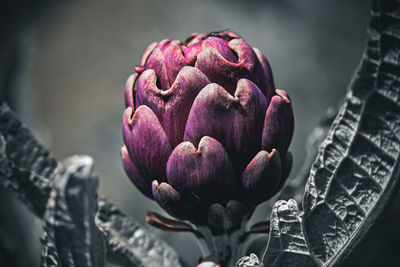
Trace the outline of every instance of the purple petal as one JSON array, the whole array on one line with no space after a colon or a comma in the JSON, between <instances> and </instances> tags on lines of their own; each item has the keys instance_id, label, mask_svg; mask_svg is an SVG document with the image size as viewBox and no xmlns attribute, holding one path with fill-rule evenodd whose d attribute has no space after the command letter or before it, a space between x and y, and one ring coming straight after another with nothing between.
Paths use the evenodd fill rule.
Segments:
<instances>
[{"instance_id":1,"label":"purple petal","mask_svg":"<svg viewBox=\"0 0 400 267\"><path fill-rule=\"evenodd\" d=\"M166 67L165 60L162 50L158 47L156 47L152 52L147 61L145 67L147 69L152 69L155 71L160 82L161 88L165 90L169 88L170 86Z\"/></svg>"},{"instance_id":2,"label":"purple petal","mask_svg":"<svg viewBox=\"0 0 400 267\"><path fill-rule=\"evenodd\" d=\"M242 174L242 183L245 190L247 196L246 200L253 204L257 204L267 200L274 195L279 185L281 173L281 161L280 156L278 151L274 149L270 154L266 151L262 150L255 156L245 169Z\"/></svg>"},{"instance_id":3,"label":"purple petal","mask_svg":"<svg viewBox=\"0 0 400 267\"><path fill-rule=\"evenodd\" d=\"M201 70L208 78L211 82L216 83L220 85L224 88L230 93L233 94L236 88L236 84L239 78L248 78L249 76L248 70L244 68L244 61L237 62L232 62L224 58L218 50L212 47L207 47L198 55L195 67Z\"/></svg>"},{"instance_id":4,"label":"purple petal","mask_svg":"<svg viewBox=\"0 0 400 267\"><path fill-rule=\"evenodd\" d=\"M126 173L132 182L137 188L140 191L148 197L153 199L151 186L150 184L140 173L133 162L132 161L127 150L126 146L125 145L121 147L121 154L123 162L123 165Z\"/></svg>"},{"instance_id":5,"label":"purple petal","mask_svg":"<svg viewBox=\"0 0 400 267\"><path fill-rule=\"evenodd\" d=\"M254 51L263 69L264 73L265 83L267 86L265 91L264 92L268 100L271 98L274 93L275 89L275 86L272 72L271 67L268 61L258 48L253 47L253 51Z\"/></svg>"},{"instance_id":6,"label":"purple petal","mask_svg":"<svg viewBox=\"0 0 400 267\"><path fill-rule=\"evenodd\" d=\"M205 39L203 38L207 37L203 34L198 37L193 37L190 42L190 43L183 47L184 52L187 64L193 66L197 58L201 51L209 47L216 49L221 56L227 61L236 62L237 58L236 54L228 47L228 41L221 38L213 37L209 37Z\"/></svg>"},{"instance_id":7,"label":"purple petal","mask_svg":"<svg viewBox=\"0 0 400 267\"><path fill-rule=\"evenodd\" d=\"M166 176L165 167L166 169L166 163L172 151L172 149L164 130L152 110L146 106L141 105L137 109L132 118L132 109L128 107L125 111L123 121L124 127L123 131L125 143L130 154L137 167L145 178L149 181L157 179L163 181Z\"/></svg>"},{"instance_id":8,"label":"purple petal","mask_svg":"<svg viewBox=\"0 0 400 267\"><path fill-rule=\"evenodd\" d=\"M285 154L287 150L293 135L294 125L293 111L290 100L287 95L285 91L277 89L276 92L277 95L273 96L272 98L265 116L265 118L262 136L262 149L269 151L275 148L275 149L279 150L281 154Z\"/></svg>"},{"instance_id":9,"label":"purple petal","mask_svg":"<svg viewBox=\"0 0 400 267\"><path fill-rule=\"evenodd\" d=\"M201 42L205 39L207 35L203 33L191 33L186 39L184 43L187 47L188 47Z\"/></svg>"},{"instance_id":10,"label":"purple petal","mask_svg":"<svg viewBox=\"0 0 400 267\"><path fill-rule=\"evenodd\" d=\"M224 32L219 32L218 35L219 38L222 38L228 41L232 40L233 39L242 39L242 37L236 33L235 32L227 31L222 31Z\"/></svg>"},{"instance_id":11,"label":"purple petal","mask_svg":"<svg viewBox=\"0 0 400 267\"><path fill-rule=\"evenodd\" d=\"M160 122L165 130L173 147L182 142L186 123L192 104L198 94L209 82L206 76L200 71L193 67L186 66L181 69L176 79L171 88L165 91L159 89L156 85L156 73L152 70L147 70L143 72L138 81L137 101L136 106L145 105L151 108L156 115L160 120Z\"/></svg>"},{"instance_id":12,"label":"purple petal","mask_svg":"<svg viewBox=\"0 0 400 267\"><path fill-rule=\"evenodd\" d=\"M237 53L239 62L241 61L245 62L244 67L248 70L250 79L257 85L266 97L268 103L274 91L274 87L273 83L268 84L266 79L264 70L256 55L251 46L246 43L243 39L234 39L229 42L230 48Z\"/></svg>"},{"instance_id":13,"label":"purple petal","mask_svg":"<svg viewBox=\"0 0 400 267\"><path fill-rule=\"evenodd\" d=\"M134 86L137 78L138 78L138 74L136 73L137 74L130 75L126 82L125 89L125 103L126 107L131 107L134 111L135 106L134 105L134 94L135 94L134 90Z\"/></svg>"},{"instance_id":14,"label":"purple petal","mask_svg":"<svg viewBox=\"0 0 400 267\"><path fill-rule=\"evenodd\" d=\"M202 45L201 41L190 46L182 48L184 52L185 56L186 64L190 66L194 66L197 59L198 54L202 51Z\"/></svg>"},{"instance_id":15,"label":"purple petal","mask_svg":"<svg viewBox=\"0 0 400 267\"><path fill-rule=\"evenodd\" d=\"M140 65L140 66L144 67L150 55L157 46L158 45L155 41L154 43L150 44L146 49L143 54L141 58Z\"/></svg>"},{"instance_id":16,"label":"purple petal","mask_svg":"<svg viewBox=\"0 0 400 267\"><path fill-rule=\"evenodd\" d=\"M184 142L178 145L172 153L167 163L167 179L170 184L180 192L187 192L193 194L199 198L202 203L207 204L217 201L226 201L231 195L235 187L235 175L231 163L225 150L219 142L213 138L205 136L201 140L197 149L189 142Z\"/></svg>"},{"instance_id":17,"label":"purple petal","mask_svg":"<svg viewBox=\"0 0 400 267\"><path fill-rule=\"evenodd\" d=\"M175 190L172 186L164 182L159 184L155 179L152 184L152 192L154 198L161 207L171 215L179 219L185 220L198 221L203 215L200 209L195 206L191 206L185 199L183 199L179 192Z\"/></svg>"},{"instance_id":18,"label":"purple petal","mask_svg":"<svg viewBox=\"0 0 400 267\"><path fill-rule=\"evenodd\" d=\"M167 77L168 75L169 84L170 86L174 83L175 79L179 72L186 64L186 60L181 49L180 42L181 41L172 41L162 49L163 51L166 69Z\"/></svg>"},{"instance_id":19,"label":"purple petal","mask_svg":"<svg viewBox=\"0 0 400 267\"><path fill-rule=\"evenodd\" d=\"M261 136L265 112L267 107L267 103L265 97L255 84L250 81L242 78L237 84L237 89L234 96L231 95L220 86L216 84L209 84L199 93L194 102L189 115L185 130L184 141L190 141L196 146L203 136L209 136L218 140L223 146L232 160L234 166L240 170L244 168L254 155L259 151L261 143Z\"/></svg>"},{"instance_id":20,"label":"purple petal","mask_svg":"<svg viewBox=\"0 0 400 267\"><path fill-rule=\"evenodd\" d=\"M236 62L237 61L237 57L235 53L228 47L228 41L218 37L209 37L203 41L202 44L202 48L203 50L207 48L207 47L211 47L217 50L220 54L223 57L227 60L232 62Z\"/></svg>"},{"instance_id":21,"label":"purple petal","mask_svg":"<svg viewBox=\"0 0 400 267\"><path fill-rule=\"evenodd\" d=\"M125 144L132 143L131 137L129 133L130 133L130 130L132 121L133 111L132 107L127 107L124 112L123 115L123 134L124 142ZM129 149L128 146L127 149Z\"/></svg>"},{"instance_id":22,"label":"purple petal","mask_svg":"<svg viewBox=\"0 0 400 267\"><path fill-rule=\"evenodd\" d=\"M139 76L137 84L136 105L137 106L145 105L149 107L162 122L162 115L163 115L162 111L165 105L165 99L162 98L162 95L165 91L157 87L157 75L154 69L151 69L146 70Z\"/></svg>"}]
</instances>

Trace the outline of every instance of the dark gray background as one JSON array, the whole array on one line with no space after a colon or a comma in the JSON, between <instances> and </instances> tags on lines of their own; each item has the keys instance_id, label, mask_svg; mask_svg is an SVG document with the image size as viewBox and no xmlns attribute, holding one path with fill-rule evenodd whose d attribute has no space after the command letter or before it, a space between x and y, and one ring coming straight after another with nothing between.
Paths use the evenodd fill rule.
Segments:
<instances>
[{"instance_id":1,"label":"dark gray background","mask_svg":"<svg viewBox=\"0 0 400 267\"><path fill-rule=\"evenodd\" d=\"M18 76L14 83L14 92L8 94L24 120L35 129L36 134L59 160L74 154L89 154L95 158L95 171L100 175L100 192L118 207L146 225L144 217L147 210L162 212L157 205L145 197L130 183L122 169L119 151L122 144L121 123L123 108L123 89L126 78L133 72L133 67L138 63L144 49L152 42L164 39L183 39L192 32L208 32L225 29L230 29L242 35L248 43L260 49L270 61L277 87L287 90L292 99L295 115L295 134L290 149L294 154L294 166L291 177L298 173L305 155L305 140L328 107L339 104L346 91L347 86L360 59L365 42L366 28L369 18L370 1L320 1L316 0L252 1L160 1L99 0L95 1L76 1L35 9L39 19L29 20L21 16L16 19L28 21L9 47L18 47L19 62ZM24 240L30 240L19 250L27 250L29 257L21 266L38 265L40 250L40 222L33 220L25 210L20 217L7 220L18 220L18 226L3 222L3 229L30 229L19 236ZM393 235L375 230L369 243L358 252L352 265L367 265L391 259L381 253L390 255L397 246L386 246ZM194 265L200 255L194 237L189 234L166 233L148 227L173 246L186 260ZM12 247L19 247L14 235L4 233ZM263 204L255 215L266 218L269 212ZM400 221L388 216L387 223ZM388 214L397 214L392 206ZM8 22L11 28L16 25L13 20ZM2 206L9 207L10 202Z\"/></svg>"}]
</instances>

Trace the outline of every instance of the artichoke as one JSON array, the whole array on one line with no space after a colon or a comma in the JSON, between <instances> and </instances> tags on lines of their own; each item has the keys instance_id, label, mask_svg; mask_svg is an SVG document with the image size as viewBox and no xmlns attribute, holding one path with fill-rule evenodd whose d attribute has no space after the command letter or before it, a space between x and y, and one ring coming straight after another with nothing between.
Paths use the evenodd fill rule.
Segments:
<instances>
[{"instance_id":1,"label":"artichoke","mask_svg":"<svg viewBox=\"0 0 400 267\"><path fill-rule=\"evenodd\" d=\"M213 229L226 231L237 227L244 216L254 209L256 205L271 198L282 186L289 173L292 162L291 154L287 151L293 134L294 122L291 102L286 92L275 88L271 69L268 61L257 48L253 48L234 32L223 31L209 34L191 34L185 41L167 40L151 44L145 51L141 59L140 65L135 67L136 73L127 80L125 91L126 109L123 115L123 134L125 145L121 148L124 168L130 179L141 192L154 200L171 215L182 220L188 220L198 225L207 225Z\"/></svg>"}]
</instances>

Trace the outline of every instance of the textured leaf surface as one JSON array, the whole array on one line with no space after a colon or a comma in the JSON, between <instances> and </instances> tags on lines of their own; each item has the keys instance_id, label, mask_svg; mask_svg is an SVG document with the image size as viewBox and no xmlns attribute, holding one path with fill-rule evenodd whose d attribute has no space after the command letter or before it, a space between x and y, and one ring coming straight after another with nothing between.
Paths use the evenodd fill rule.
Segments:
<instances>
[{"instance_id":1,"label":"textured leaf surface","mask_svg":"<svg viewBox=\"0 0 400 267\"><path fill-rule=\"evenodd\" d=\"M10 110L6 104L0 104L0 184L14 192L34 213L40 217L44 214L46 205L51 189L49 184L55 176L58 163L33 137L28 128L22 124Z\"/></svg>"},{"instance_id":2,"label":"textured leaf surface","mask_svg":"<svg viewBox=\"0 0 400 267\"><path fill-rule=\"evenodd\" d=\"M303 199L303 212L298 212L290 202L276 202L271 221L271 234L264 261L267 266L304 266L309 265L332 266L340 264L367 233L398 190L400 142L400 4L396 1L374 1L372 9L372 17L368 33L368 42L362 61L351 84L350 89L340 110L328 133L327 137L320 147L319 152L310 172ZM283 239L282 232L288 233Z\"/></svg>"},{"instance_id":3,"label":"textured leaf surface","mask_svg":"<svg viewBox=\"0 0 400 267\"><path fill-rule=\"evenodd\" d=\"M99 208L95 223L106 233L107 253L107 259L121 266L131 267L132 266L154 267L163 266L182 266L178 254L166 243L152 234L148 232L137 222L124 214L114 206L101 197L98 201Z\"/></svg>"},{"instance_id":4,"label":"textured leaf surface","mask_svg":"<svg viewBox=\"0 0 400 267\"><path fill-rule=\"evenodd\" d=\"M236 263L235 267L262 267L262 266L258 258L255 254L252 253L248 256L243 257Z\"/></svg>"},{"instance_id":5,"label":"textured leaf surface","mask_svg":"<svg viewBox=\"0 0 400 267\"><path fill-rule=\"evenodd\" d=\"M382 212L388 201L396 193L399 174L398 160L400 151L400 64L399 60L400 50L400 5L394 1L375 1L372 10L372 19L369 29L369 40L362 62L351 85L349 93L325 140L322 145L308 181L303 201L304 214L303 223L303 230L312 255L322 265L331 265L341 262L372 226L375 220Z\"/></svg>"},{"instance_id":6,"label":"textured leaf surface","mask_svg":"<svg viewBox=\"0 0 400 267\"><path fill-rule=\"evenodd\" d=\"M301 227L301 217L300 217L296 201L292 200L287 201L281 200L275 203L271 217L272 218L271 222L270 235L266 252L263 257L263 262L265 266L317 266L310 255Z\"/></svg>"},{"instance_id":7,"label":"textured leaf surface","mask_svg":"<svg viewBox=\"0 0 400 267\"><path fill-rule=\"evenodd\" d=\"M55 179L55 183L50 195L45 215L44 234L42 238L43 248L42 252L41 267L61 266L78 267L100 267L104 266L105 258L105 247L104 236L95 224L94 218L96 211L96 200L98 184L98 179L91 176L93 161L90 157L84 156L74 156L67 160Z\"/></svg>"},{"instance_id":8,"label":"textured leaf surface","mask_svg":"<svg viewBox=\"0 0 400 267\"><path fill-rule=\"evenodd\" d=\"M123 266L179 266L183 265L177 253L168 244L149 233L137 222L120 211L105 199L97 197L97 180L91 176L92 162L88 157L79 157L62 164L49 154L47 150L37 142L27 127L20 122L6 104L0 102L0 184L11 190L14 194L38 216L45 220L44 233L42 237L43 248L41 266L102 266L101 257L106 254L107 260ZM104 239L106 251L102 252L97 245L103 243Z\"/></svg>"},{"instance_id":9,"label":"textured leaf surface","mask_svg":"<svg viewBox=\"0 0 400 267\"><path fill-rule=\"evenodd\" d=\"M317 127L312 131L305 144L305 148L307 153L306 157L303 162L301 170L297 173L295 177L290 178L280 192L280 193L274 196L274 200L284 199L289 198L296 200L296 202L301 202L303 197L304 191L304 187L308 179L311 167L314 162L317 155L319 147L324 140L326 138L331 125L337 114L337 109L330 107L326 112L321 118L319 122ZM269 202L271 206L270 209L272 209L274 202L270 201Z\"/></svg>"}]
</instances>

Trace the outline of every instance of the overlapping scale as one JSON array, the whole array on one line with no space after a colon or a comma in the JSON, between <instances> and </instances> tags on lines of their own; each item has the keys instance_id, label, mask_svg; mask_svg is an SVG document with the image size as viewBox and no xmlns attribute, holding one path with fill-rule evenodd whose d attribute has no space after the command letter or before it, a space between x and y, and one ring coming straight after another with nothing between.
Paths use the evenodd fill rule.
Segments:
<instances>
[{"instance_id":1,"label":"overlapping scale","mask_svg":"<svg viewBox=\"0 0 400 267\"><path fill-rule=\"evenodd\" d=\"M258 48L253 48L238 35L228 31L205 34L192 34L185 41L167 40L152 44L145 50L139 65L135 67L136 73L128 78L125 88L125 100L126 108L123 118L123 132L125 145L121 150L124 168L131 180L141 192L153 198L169 213L178 218L191 221L197 224L207 224L215 231L229 231L237 227L244 216L256 205L272 197L282 186L290 171L292 163L292 155L287 151L293 134L294 122L291 102L285 91L275 89L271 68L268 61Z\"/></svg>"}]
</instances>

